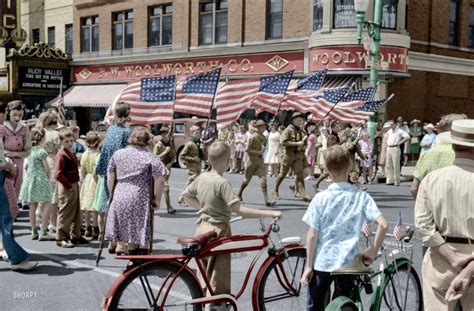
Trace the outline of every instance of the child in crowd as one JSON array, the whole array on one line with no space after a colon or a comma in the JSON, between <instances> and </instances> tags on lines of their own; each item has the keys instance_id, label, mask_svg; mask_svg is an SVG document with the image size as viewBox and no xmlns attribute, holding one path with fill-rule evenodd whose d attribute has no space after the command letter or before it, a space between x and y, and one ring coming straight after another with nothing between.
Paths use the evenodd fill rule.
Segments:
<instances>
[{"instance_id":1,"label":"child in crowd","mask_svg":"<svg viewBox=\"0 0 474 311\"><path fill-rule=\"evenodd\" d=\"M74 143L74 139L73 132L67 128L63 128L59 133L62 146L58 152L56 157L55 170L55 177L58 182L57 188L59 200L57 227L57 245L64 248L69 248L74 246L74 244L86 244L89 242L83 238L80 231L81 220L79 198L79 172L77 159L72 152L72 148Z\"/></svg>"},{"instance_id":2,"label":"child in crowd","mask_svg":"<svg viewBox=\"0 0 474 311\"><path fill-rule=\"evenodd\" d=\"M248 208L243 206L238 198L234 193L231 183L222 176L229 166L230 154L231 151L229 145L220 141L215 141L208 149L208 158L213 170L209 172L203 173L194 180L184 191L182 195L186 202L198 210L199 218L198 222L199 226L196 231L196 235L211 231L215 231L218 238L232 235L231 234L229 221L232 211L243 217L254 218L268 217L281 218L281 211L262 211ZM230 293L231 261L230 254L209 257L202 260L214 294L219 294Z\"/></svg>"},{"instance_id":3,"label":"child in crowd","mask_svg":"<svg viewBox=\"0 0 474 311\"><path fill-rule=\"evenodd\" d=\"M372 169L373 165L373 145L370 140L368 132L364 131L362 135L362 139L359 141L359 145L361 150L365 156L366 160L360 160L361 174L362 172L363 182L361 183L367 183L371 184L373 171Z\"/></svg>"},{"instance_id":4,"label":"child in crowd","mask_svg":"<svg viewBox=\"0 0 474 311\"><path fill-rule=\"evenodd\" d=\"M388 226L386 221L372 198L368 193L360 191L355 187L347 182L347 178L351 164L351 156L347 149L339 145L334 145L326 150L323 155L326 168L332 179L332 183L326 190L316 194L306 212L302 220L310 226L307 235L307 258L306 267L301 280L302 285L308 286L308 300L307 310L325 310L324 297L332 282L331 272L346 266L357 257L359 236L365 220L376 221L378 225L373 246L366 250L362 255L365 264L372 262L384 239ZM345 288L341 282L341 294L346 295L350 294L350 288Z\"/></svg>"},{"instance_id":5,"label":"child in crowd","mask_svg":"<svg viewBox=\"0 0 474 311\"><path fill-rule=\"evenodd\" d=\"M80 203L85 221L86 228L85 233L85 237L92 237L93 239L97 239L99 235L98 220L98 214L96 210L94 210L93 206L97 183L94 176L97 158L99 154L98 148L100 141L99 135L95 132L88 132L85 139L87 149L81 157L80 165L80 169L82 181L80 192ZM92 221L92 227L91 224L91 219Z\"/></svg>"},{"instance_id":6,"label":"child in crowd","mask_svg":"<svg viewBox=\"0 0 474 311\"><path fill-rule=\"evenodd\" d=\"M28 160L28 165L25 177L22 184L20 193L19 200L29 202L30 207L29 212L29 216L31 228L31 236L33 240L39 239L41 241L56 239L48 234L49 208L52 197L50 183L50 170L46 159L48 154L42 146L45 140L45 131L41 128L33 128L31 131L32 148ZM40 233L39 236L36 225L36 211L40 203L42 205Z\"/></svg>"},{"instance_id":7,"label":"child in crowd","mask_svg":"<svg viewBox=\"0 0 474 311\"><path fill-rule=\"evenodd\" d=\"M97 185L96 187L95 194L93 202L93 210L97 212L98 218L98 222L99 234L100 238L105 228L105 218L108 208L108 204L106 201L106 197L104 191L105 191L104 187L100 187L105 183L105 177L102 175L98 175L94 170L93 177ZM100 137L100 142L98 146L98 153L95 164L95 168L98 165L100 158L103 142L103 137Z\"/></svg>"},{"instance_id":8,"label":"child in crowd","mask_svg":"<svg viewBox=\"0 0 474 311\"><path fill-rule=\"evenodd\" d=\"M73 133L74 138L74 142L72 150L73 154L78 158L79 162L82 155L86 150L84 147L78 140L80 136L80 128L76 125L72 125L70 128Z\"/></svg>"}]
</instances>

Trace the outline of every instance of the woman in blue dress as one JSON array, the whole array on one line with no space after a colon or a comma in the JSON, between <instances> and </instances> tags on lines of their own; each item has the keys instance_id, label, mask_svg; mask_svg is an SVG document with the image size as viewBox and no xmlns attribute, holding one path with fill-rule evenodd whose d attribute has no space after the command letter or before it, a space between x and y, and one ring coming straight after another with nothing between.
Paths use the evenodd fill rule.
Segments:
<instances>
[{"instance_id":1,"label":"woman in blue dress","mask_svg":"<svg viewBox=\"0 0 474 311\"><path fill-rule=\"evenodd\" d=\"M433 124L428 124L426 127L427 134L425 134L420 144L421 149L420 156L431 148L435 141L437 135L434 132L434 128Z\"/></svg>"}]
</instances>

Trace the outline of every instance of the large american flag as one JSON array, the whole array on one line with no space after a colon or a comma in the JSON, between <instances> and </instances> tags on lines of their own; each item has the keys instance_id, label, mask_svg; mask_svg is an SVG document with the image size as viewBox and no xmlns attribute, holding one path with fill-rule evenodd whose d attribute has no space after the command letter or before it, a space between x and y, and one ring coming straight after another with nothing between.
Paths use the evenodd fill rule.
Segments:
<instances>
[{"instance_id":1,"label":"large american flag","mask_svg":"<svg viewBox=\"0 0 474 311\"><path fill-rule=\"evenodd\" d=\"M306 90L315 91L320 90L324 82L325 77L327 73L327 69L323 69L323 70L313 73L310 74L304 78L299 80L297 85L296 87L296 91Z\"/></svg>"},{"instance_id":2,"label":"large american flag","mask_svg":"<svg viewBox=\"0 0 474 311\"><path fill-rule=\"evenodd\" d=\"M221 69L220 67L211 71L190 76L178 82L176 92L175 111L178 112L186 113L208 117L210 116L214 98L218 85Z\"/></svg>"},{"instance_id":3,"label":"large american flag","mask_svg":"<svg viewBox=\"0 0 474 311\"><path fill-rule=\"evenodd\" d=\"M363 106L365 102L372 101L378 86L379 85L375 86L372 86L362 89L357 90L348 94L343 97L339 106L341 107L348 108L357 108Z\"/></svg>"},{"instance_id":4,"label":"large american flag","mask_svg":"<svg viewBox=\"0 0 474 311\"><path fill-rule=\"evenodd\" d=\"M363 111L375 113L376 112L386 104L386 102L390 99L382 99L384 100L369 101L367 102L362 106L355 109L357 111Z\"/></svg>"},{"instance_id":5,"label":"large american flag","mask_svg":"<svg viewBox=\"0 0 474 311\"><path fill-rule=\"evenodd\" d=\"M130 82L115 99L113 103L109 108L107 112L107 118L110 123L113 113L113 109L118 102L124 102L128 104L130 108L130 122L136 124L150 124L171 123L173 114L173 103L175 94L176 76L172 75L168 76L143 78L139 81Z\"/></svg>"},{"instance_id":6,"label":"large american flag","mask_svg":"<svg viewBox=\"0 0 474 311\"><path fill-rule=\"evenodd\" d=\"M260 78L260 84L259 88L257 92L253 98L251 104L251 108L255 108L256 110L265 111L275 114L279 107L287 90L292 77L295 70L292 70L285 73Z\"/></svg>"}]
</instances>

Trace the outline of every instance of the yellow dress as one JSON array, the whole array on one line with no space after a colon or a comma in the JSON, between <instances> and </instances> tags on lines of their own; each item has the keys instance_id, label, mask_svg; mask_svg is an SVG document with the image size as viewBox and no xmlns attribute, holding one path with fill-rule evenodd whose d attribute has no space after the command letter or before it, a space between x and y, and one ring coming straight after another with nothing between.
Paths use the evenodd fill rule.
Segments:
<instances>
[{"instance_id":1,"label":"yellow dress","mask_svg":"<svg viewBox=\"0 0 474 311\"><path fill-rule=\"evenodd\" d=\"M94 179L94 175L96 164L96 159L99 154L99 151L92 151L88 150L81 156L81 171L87 172L82 181L80 193L80 202L81 210L88 211L94 211L93 206L97 184Z\"/></svg>"}]
</instances>

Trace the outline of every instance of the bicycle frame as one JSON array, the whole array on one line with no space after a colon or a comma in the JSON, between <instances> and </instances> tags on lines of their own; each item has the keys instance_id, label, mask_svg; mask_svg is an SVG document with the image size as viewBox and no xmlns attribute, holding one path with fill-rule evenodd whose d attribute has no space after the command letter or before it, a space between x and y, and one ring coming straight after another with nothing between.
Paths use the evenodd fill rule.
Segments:
<instances>
[{"instance_id":1,"label":"bicycle frame","mask_svg":"<svg viewBox=\"0 0 474 311\"><path fill-rule=\"evenodd\" d=\"M134 255L122 256L117 256L116 259L123 260L128 260L131 262L116 280L108 292L105 299L104 306L104 310L108 310L112 298L116 293L119 286L126 277L137 270L157 262L165 262L173 264L180 268L168 285L168 278L159 290L157 297L161 296L160 295L164 285L168 286L167 290L163 295L163 305L174 283L184 271L190 274L201 288L202 298L182 302L188 304L203 303L207 304L221 302L228 302L237 310L236 302L242 295L247 287L252 272L257 262L262 255L264 250L268 249L268 256L260 267L253 282L252 297L256 297L263 276L266 270L275 260L278 268L277 277L280 283L285 290L297 293L297 289L294 288L288 279L282 262L280 256L291 249L304 248L304 245L295 243L284 246L277 249L273 244L269 247L270 235L273 225L268 225L263 235L237 235L216 239L211 241L203 247L197 255L193 256L188 256L181 254ZM236 295L215 295L210 286L210 282L206 274L205 269L200 260L207 257L212 256L244 252L250 251L258 251L247 270L246 274L241 287ZM194 271L188 267L193 258L196 263L206 286L209 290L210 296L206 297L202 289L202 285ZM254 298L253 303L254 310L259 310L258 304Z\"/></svg>"}]
</instances>

